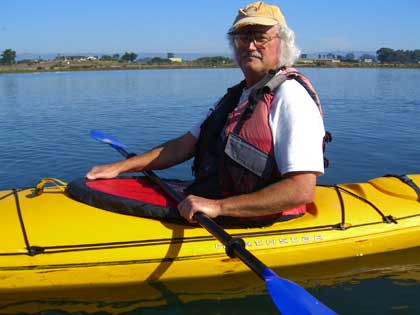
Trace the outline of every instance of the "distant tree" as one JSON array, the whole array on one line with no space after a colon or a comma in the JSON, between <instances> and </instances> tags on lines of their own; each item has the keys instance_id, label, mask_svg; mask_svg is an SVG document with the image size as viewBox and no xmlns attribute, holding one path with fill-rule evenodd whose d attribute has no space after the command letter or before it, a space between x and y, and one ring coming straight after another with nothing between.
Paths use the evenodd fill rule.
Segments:
<instances>
[{"instance_id":1,"label":"distant tree","mask_svg":"<svg viewBox=\"0 0 420 315\"><path fill-rule=\"evenodd\" d=\"M378 61L383 64L383 63L392 62L393 58L394 50L390 48L381 48L376 52Z\"/></svg>"},{"instance_id":2,"label":"distant tree","mask_svg":"<svg viewBox=\"0 0 420 315\"><path fill-rule=\"evenodd\" d=\"M32 64L36 62L37 62L37 60L27 59L24 59L17 61L17 64Z\"/></svg>"},{"instance_id":3,"label":"distant tree","mask_svg":"<svg viewBox=\"0 0 420 315\"><path fill-rule=\"evenodd\" d=\"M116 60L116 61L120 59L120 54L113 54L112 56L112 60Z\"/></svg>"},{"instance_id":4,"label":"distant tree","mask_svg":"<svg viewBox=\"0 0 420 315\"><path fill-rule=\"evenodd\" d=\"M134 62L137 58L138 55L136 53L132 52L125 52L125 53L122 57L121 55L121 60L123 61L130 62Z\"/></svg>"},{"instance_id":5,"label":"distant tree","mask_svg":"<svg viewBox=\"0 0 420 315\"><path fill-rule=\"evenodd\" d=\"M209 65L213 65L228 64L233 63L233 60L229 58L220 56L216 56L214 57L206 57L198 58L196 61L197 63L202 64Z\"/></svg>"},{"instance_id":6,"label":"distant tree","mask_svg":"<svg viewBox=\"0 0 420 315\"><path fill-rule=\"evenodd\" d=\"M137 61L140 62L144 63L148 63L152 58L148 57L143 57L145 58L138 58Z\"/></svg>"},{"instance_id":7,"label":"distant tree","mask_svg":"<svg viewBox=\"0 0 420 315\"><path fill-rule=\"evenodd\" d=\"M1 56L0 63L3 64L8 65L15 64L16 62L16 53L14 50L10 49L5 49L2 54Z\"/></svg>"},{"instance_id":8,"label":"distant tree","mask_svg":"<svg viewBox=\"0 0 420 315\"><path fill-rule=\"evenodd\" d=\"M363 61L366 60L371 59L369 60L376 61L376 57L374 55L368 54L362 54L359 58L359 60Z\"/></svg>"},{"instance_id":9,"label":"distant tree","mask_svg":"<svg viewBox=\"0 0 420 315\"><path fill-rule=\"evenodd\" d=\"M420 50L418 49L417 49L413 51L412 54L412 59L414 63L419 63L420 61Z\"/></svg>"},{"instance_id":10,"label":"distant tree","mask_svg":"<svg viewBox=\"0 0 420 315\"><path fill-rule=\"evenodd\" d=\"M112 56L108 55L102 55L100 59L100 60L105 61L110 61L114 60Z\"/></svg>"},{"instance_id":11,"label":"distant tree","mask_svg":"<svg viewBox=\"0 0 420 315\"><path fill-rule=\"evenodd\" d=\"M167 53L167 58L169 59L170 58L174 58L175 56L175 54L173 53Z\"/></svg>"},{"instance_id":12,"label":"distant tree","mask_svg":"<svg viewBox=\"0 0 420 315\"><path fill-rule=\"evenodd\" d=\"M347 53L344 58L346 61L351 61L355 60L355 55L352 53Z\"/></svg>"},{"instance_id":13,"label":"distant tree","mask_svg":"<svg viewBox=\"0 0 420 315\"><path fill-rule=\"evenodd\" d=\"M160 65L167 64L171 64L171 60L167 59L168 58L155 57L151 59L146 63L151 64L155 64Z\"/></svg>"},{"instance_id":14,"label":"distant tree","mask_svg":"<svg viewBox=\"0 0 420 315\"><path fill-rule=\"evenodd\" d=\"M411 54L410 51L405 50L396 50L395 52L394 50L393 58L394 62L402 63L405 64L410 63L412 62L411 58Z\"/></svg>"},{"instance_id":15,"label":"distant tree","mask_svg":"<svg viewBox=\"0 0 420 315\"><path fill-rule=\"evenodd\" d=\"M395 50L388 48L382 48L377 51L377 59L382 63L392 63L409 64L413 63L418 64L420 60L420 50Z\"/></svg>"}]
</instances>

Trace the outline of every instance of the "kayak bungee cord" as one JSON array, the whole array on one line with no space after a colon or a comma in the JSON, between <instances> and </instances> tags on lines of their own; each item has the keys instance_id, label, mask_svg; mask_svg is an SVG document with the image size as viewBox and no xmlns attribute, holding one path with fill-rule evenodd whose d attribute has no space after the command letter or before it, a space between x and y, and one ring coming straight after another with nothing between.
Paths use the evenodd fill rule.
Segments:
<instances>
[{"instance_id":1,"label":"kayak bungee cord","mask_svg":"<svg viewBox=\"0 0 420 315\"><path fill-rule=\"evenodd\" d=\"M40 247L35 246L31 246L28 237L24 223L20 205L19 201L18 190L13 188L12 192L15 199L16 207L20 224L22 231L22 233L26 247L30 256L34 256L42 252L44 250Z\"/></svg>"},{"instance_id":2,"label":"kayak bungee cord","mask_svg":"<svg viewBox=\"0 0 420 315\"><path fill-rule=\"evenodd\" d=\"M308 232L320 232L334 230L341 230L343 231L359 227L388 223L392 223L393 221L387 221L385 215L372 202L337 185L317 185L319 186L334 189L339 199L340 204L341 218L341 223L324 225L315 225L310 227L286 229L280 229L268 231L263 231L233 234L234 237L241 238L258 237L278 235L286 235L291 233ZM15 253L0 253L0 256L21 255L25 255L50 254L66 252L73 252L91 250L130 247L143 247L152 246L158 244L169 244L172 242L182 242L186 243L195 242L207 241L212 237L191 237L180 239L162 239L150 241L139 240L116 242L105 242L95 243L48 246L31 246L28 239L23 223L23 218L21 222L23 238L27 240L26 246L28 253L19 252ZM352 197L364 202L377 211L383 220L360 224L346 224L346 216L347 210L341 192L348 194ZM40 194L35 193L36 189L39 185L39 183L34 187L18 188L0 197L1 200L14 196L16 208L19 218L23 216L19 215L20 209L20 205L17 199L16 193L25 190L32 190L32 194L26 196L33 198ZM392 216L395 221L399 221L415 217L420 216L420 213L399 217ZM40 182L47 182L46 179L42 179ZM38 193L42 193L43 188Z\"/></svg>"},{"instance_id":3,"label":"kayak bungee cord","mask_svg":"<svg viewBox=\"0 0 420 315\"><path fill-rule=\"evenodd\" d=\"M342 197L341 191L342 191L359 200L366 203L374 209L381 217L384 223L397 223L396 219L391 215L387 215L389 216L384 215L382 211L370 201L344 188L338 185L334 185L332 186L327 186L330 187L334 187L336 191L340 201L341 209L342 216L341 229L346 229L345 222L345 206L344 201Z\"/></svg>"},{"instance_id":4,"label":"kayak bungee cord","mask_svg":"<svg viewBox=\"0 0 420 315\"><path fill-rule=\"evenodd\" d=\"M417 201L419 201L420 203L420 187L416 185L414 181L406 175L399 175L391 174L387 174L383 176L386 177L393 177L398 179L409 186L414 190L417 195Z\"/></svg>"}]
</instances>

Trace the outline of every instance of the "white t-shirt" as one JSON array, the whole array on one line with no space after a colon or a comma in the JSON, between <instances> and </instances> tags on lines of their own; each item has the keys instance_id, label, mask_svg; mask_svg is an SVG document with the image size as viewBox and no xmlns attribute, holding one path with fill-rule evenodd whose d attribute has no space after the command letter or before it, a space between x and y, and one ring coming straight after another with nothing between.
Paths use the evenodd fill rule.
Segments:
<instances>
[{"instance_id":1,"label":"white t-shirt","mask_svg":"<svg viewBox=\"0 0 420 315\"><path fill-rule=\"evenodd\" d=\"M269 124L272 132L274 145L274 154L278 170L283 174L291 172L307 171L316 172L320 174L324 173L323 151L322 149L323 139L325 132L322 118L315 103L302 85L295 80L286 80L277 90L271 105L270 111ZM198 138L203 120L200 123L196 124L190 131L194 137ZM252 87L249 89L244 89L238 105L247 100Z\"/></svg>"}]
</instances>

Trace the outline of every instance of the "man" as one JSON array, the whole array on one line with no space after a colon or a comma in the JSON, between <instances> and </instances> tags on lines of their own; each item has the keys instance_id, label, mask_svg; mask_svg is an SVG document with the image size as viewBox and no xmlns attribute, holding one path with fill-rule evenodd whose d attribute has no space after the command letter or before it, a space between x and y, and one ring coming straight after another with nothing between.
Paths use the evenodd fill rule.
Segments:
<instances>
[{"instance_id":1,"label":"man","mask_svg":"<svg viewBox=\"0 0 420 315\"><path fill-rule=\"evenodd\" d=\"M322 145L325 132L321 116L315 102L318 98L309 83L305 84L302 78L294 80L284 75L290 72L286 67L292 66L299 54L294 44L294 33L287 27L285 19L279 8L262 2L255 2L240 10L228 34L236 61L244 74L245 80L229 90L204 121L180 137L169 141L139 156L112 164L95 167L85 176L89 179L114 177L125 172L168 168L195 156L194 167L196 178L192 185L185 190L189 194L178 206L179 213L190 222L195 222L193 217L196 212L202 212L213 218L220 216L262 218L299 216L305 212L305 205L313 200L317 176L324 173ZM274 89L267 92L265 84L274 85ZM275 85L273 78L285 78Z\"/></svg>"}]
</instances>

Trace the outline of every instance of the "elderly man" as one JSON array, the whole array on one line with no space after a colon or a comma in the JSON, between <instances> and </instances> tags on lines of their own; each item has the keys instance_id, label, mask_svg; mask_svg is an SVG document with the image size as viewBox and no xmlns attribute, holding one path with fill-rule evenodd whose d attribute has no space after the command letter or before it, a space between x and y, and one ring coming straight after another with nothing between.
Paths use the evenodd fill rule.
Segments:
<instances>
[{"instance_id":1,"label":"elderly man","mask_svg":"<svg viewBox=\"0 0 420 315\"><path fill-rule=\"evenodd\" d=\"M197 212L202 212L213 218L220 216L243 218L279 220L300 216L305 212L305 205L313 200L316 178L324 172L322 147L325 132L319 109L319 100L309 81L291 68L300 53L294 44L294 33L287 27L285 19L278 7L257 1L240 10L228 34L235 58L245 77L244 81L229 89L204 120L180 137L169 141L141 155L112 164L95 167L85 176L89 179L114 177L125 172L167 168L194 157L195 180L186 190L187 196L178 206L179 213L190 222L194 222L193 216Z\"/></svg>"}]
</instances>

